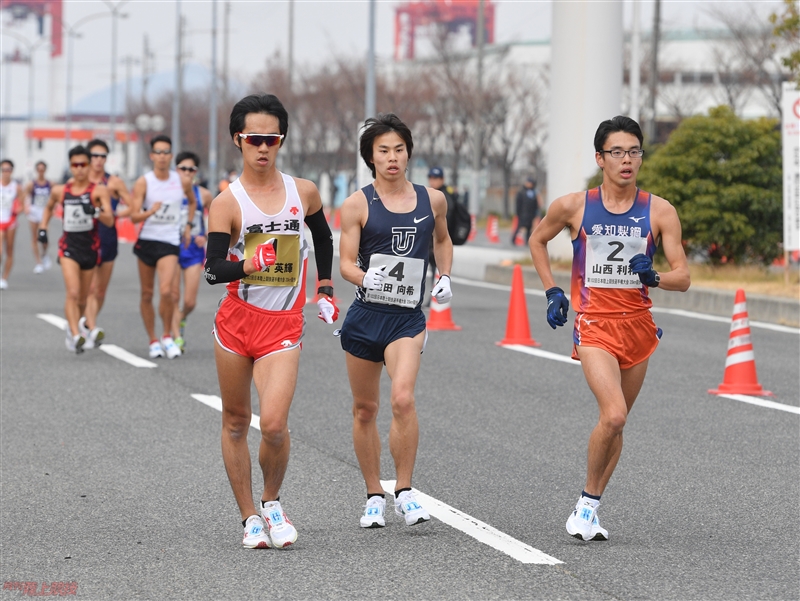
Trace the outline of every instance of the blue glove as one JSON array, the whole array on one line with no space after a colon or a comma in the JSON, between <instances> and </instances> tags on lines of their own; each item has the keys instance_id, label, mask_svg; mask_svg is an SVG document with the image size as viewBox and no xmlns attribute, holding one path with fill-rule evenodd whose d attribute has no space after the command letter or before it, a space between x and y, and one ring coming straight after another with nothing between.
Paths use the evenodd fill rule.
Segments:
<instances>
[{"instance_id":1,"label":"blue glove","mask_svg":"<svg viewBox=\"0 0 800 601\"><path fill-rule=\"evenodd\" d=\"M563 326L567 321L567 315L569 307L569 302L566 297L564 291L558 287L554 287L547 290L546 294L548 302L547 309L547 322L554 330L558 326Z\"/></svg>"},{"instance_id":2,"label":"blue glove","mask_svg":"<svg viewBox=\"0 0 800 601\"><path fill-rule=\"evenodd\" d=\"M643 284L649 287L657 287L659 283L659 278L657 273L652 266L652 259L643 254L637 254L631 258L629 262L633 273L637 274Z\"/></svg>"}]
</instances>

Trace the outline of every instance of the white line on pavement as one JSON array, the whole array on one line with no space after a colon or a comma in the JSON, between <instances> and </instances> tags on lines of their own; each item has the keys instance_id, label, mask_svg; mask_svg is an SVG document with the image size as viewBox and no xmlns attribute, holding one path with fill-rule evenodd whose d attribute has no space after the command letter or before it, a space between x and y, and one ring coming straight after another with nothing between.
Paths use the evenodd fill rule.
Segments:
<instances>
[{"instance_id":1,"label":"white line on pavement","mask_svg":"<svg viewBox=\"0 0 800 601\"><path fill-rule=\"evenodd\" d=\"M654 307L650 310L654 313L664 313L684 317L722 323L731 323L731 318L677 309ZM451 279L454 283L476 287L510 292L511 287L508 285L504 285L467 279L459 277L452 277ZM800 328L796 328L758 321L749 321L749 326L757 328L766 329L779 332L800 335ZM544 297L546 292L536 289L525 288L524 291L526 295Z\"/></svg>"},{"instance_id":2,"label":"white line on pavement","mask_svg":"<svg viewBox=\"0 0 800 601\"><path fill-rule=\"evenodd\" d=\"M36 316L41 319L50 324L62 330L62 331L66 331L67 322L65 319L55 315L49 314L37 314Z\"/></svg>"},{"instance_id":3,"label":"white line on pavement","mask_svg":"<svg viewBox=\"0 0 800 601\"><path fill-rule=\"evenodd\" d=\"M115 358L127 363L135 367L148 368L154 368L158 365L149 361L137 356L118 346L111 344L104 344L100 346L100 350ZM37 317L65 332L67 328L67 322L64 318L50 314L37 314Z\"/></svg>"},{"instance_id":4,"label":"white line on pavement","mask_svg":"<svg viewBox=\"0 0 800 601\"><path fill-rule=\"evenodd\" d=\"M101 345L98 349L115 358L125 362L135 367L148 368L154 368L158 367L156 363L149 361L131 353L128 351L116 345L106 343Z\"/></svg>"},{"instance_id":5,"label":"white line on pavement","mask_svg":"<svg viewBox=\"0 0 800 601\"><path fill-rule=\"evenodd\" d=\"M763 407L780 410L792 413L800 414L800 407L778 403L761 398L744 395L730 394L715 395L722 397ZM499 345L503 348L544 358L580 366L580 362L573 360L571 357L521 345Z\"/></svg>"},{"instance_id":6,"label":"white line on pavement","mask_svg":"<svg viewBox=\"0 0 800 601\"><path fill-rule=\"evenodd\" d=\"M721 394L716 396L764 407L788 412L798 414L800 414L800 407L783 404L756 397L736 394Z\"/></svg>"},{"instance_id":7,"label":"white line on pavement","mask_svg":"<svg viewBox=\"0 0 800 601\"><path fill-rule=\"evenodd\" d=\"M486 524L450 506L414 489L415 494L418 500L422 501L425 507L432 516L485 544L502 552L523 563L532 564L544 564L555 565L563 562L521 542ZM221 398L213 395L192 394L193 399L221 412L222 408ZM390 481L380 481L385 491L393 495L395 480ZM252 414L251 419L251 427L260 430L259 416Z\"/></svg>"},{"instance_id":8,"label":"white line on pavement","mask_svg":"<svg viewBox=\"0 0 800 601\"><path fill-rule=\"evenodd\" d=\"M563 562L511 537L487 524L413 488L416 497L421 503L431 516L435 517L446 524L489 546L506 554L522 563L555 565ZM394 495L396 480L381 480L382 487L389 494Z\"/></svg>"},{"instance_id":9,"label":"white line on pavement","mask_svg":"<svg viewBox=\"0 0 800 601\"><path fill-rule=\"evenodd\" d=\"M569 356L562 355L527 346L513 344L515 345L498 345L503 348L536 356L566 363L578 366L580 366L580 362L573 359Z\"/></svg>"}]
</instances>

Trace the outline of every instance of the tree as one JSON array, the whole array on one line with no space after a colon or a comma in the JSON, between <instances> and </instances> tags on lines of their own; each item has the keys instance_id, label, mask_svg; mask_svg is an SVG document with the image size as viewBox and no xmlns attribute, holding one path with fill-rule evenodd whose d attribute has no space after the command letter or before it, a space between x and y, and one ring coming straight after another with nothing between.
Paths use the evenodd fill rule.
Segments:
<instances>
[{"instance_id":1,"label":"tree","mask_svg":"<svg viewBox=\"0 0 800 601\"><path fill-rule=\"evenodd\" d=\"M754 262L768 265L781 254L782 224L782 182L780 133L775 119L742 120L728 106L721 106L710 110L708 116L699 115L685 119L668 139L643 166L638 181L642 188L667 199L676 207L683 227L683 234L690 254L707 254L713 264L729 261L740 263Z\"/></svg>"},{"instance_id":2,"label":"tree","mask_svg":"<svg viewBox=\"0 0 800 601\"><path fill-rule=\"evenodd\" d=\"M800 11L798 8L797 0L784 0L784 13L780 16L776 13L772 13L769 18L771 24L774 25L773 34L786 43L788 55L781 59L784 66L790 71L795 82L800 86ZM773 41L773 49L778 45Z\"/></svg>"}]
</instances>

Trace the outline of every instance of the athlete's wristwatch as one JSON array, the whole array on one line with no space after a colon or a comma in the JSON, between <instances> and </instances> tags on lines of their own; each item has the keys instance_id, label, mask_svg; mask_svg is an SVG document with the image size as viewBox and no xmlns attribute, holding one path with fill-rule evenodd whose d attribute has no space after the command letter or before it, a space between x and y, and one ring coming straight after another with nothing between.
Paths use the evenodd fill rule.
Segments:
<instances>
[{"instance_id":1,"label":"athlete's wristwatch","mask_svg":"<svg viewBox=\"0 0 800 601\"><path fill-rule=\"evenodd\" d=\"M658 287L660 284L661 279L659 274L657 273L659 272L655 272L655 282L654 287Z\"/></svg>"},{"instance_id":2,"label":"athlete's wristwatch","mask_svg":"<svg viewBox=\"0 0 800 601\"><path fill-rule=\"evenodd\" d=\"M332 298L334 294L334 290L332 286L320 286L317 290L317 294L319 295L320 294L325 295Z\"/></svg>"}]
</instances>

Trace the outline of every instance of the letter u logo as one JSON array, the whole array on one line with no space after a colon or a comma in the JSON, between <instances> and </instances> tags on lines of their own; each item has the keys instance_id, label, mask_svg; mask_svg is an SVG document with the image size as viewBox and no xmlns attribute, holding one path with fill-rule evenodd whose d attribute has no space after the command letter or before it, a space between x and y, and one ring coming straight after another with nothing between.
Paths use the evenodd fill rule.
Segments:
<instances>
[{"instance_id":1,"label":"letter u logo","mask_svg":"<svg viewBox=\"0 0 800 601\"><path fill-rule=\"evenodd\" d=\"M393 253L399 256L405 256L409 254L413 248L417 227L392 227L392 247Z\"/></svg>"}]
</instances>

